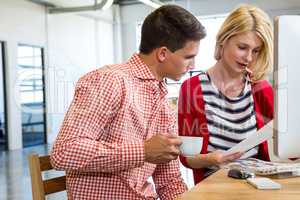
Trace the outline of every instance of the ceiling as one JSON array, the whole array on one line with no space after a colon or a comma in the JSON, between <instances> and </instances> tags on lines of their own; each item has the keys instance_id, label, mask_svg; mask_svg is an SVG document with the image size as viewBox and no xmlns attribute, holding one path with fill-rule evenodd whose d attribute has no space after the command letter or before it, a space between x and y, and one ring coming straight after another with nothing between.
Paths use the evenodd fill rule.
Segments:
<instances>
[{"instance_id":1,"label":"ceiling","mask_svg":"<svg viewBox=\"0 0 300 200\"><path fill-rule=\"evenodd\" d=\"M94 5L95 1L96 0L27 0L36 3L50 6L61 7L72 7L83 6L87 6ZM114 4L125 5L140 4L141 2L137 0L114 0ZM159 0L163 2L168 1L166 0ZM102 1L100 0L98 0L98 3Z\"/></svg>"},{"instance_id":2,"label":"ceiling","mask_svg":"<svg viewBox=\"0 0 300 200\"><path fill-rule=\"evenodd\" d=\"M110 21L111 19L109 16L110 11L108 10L102 11L104 10L99 10L92 8L88 8L84 10L81 8L86 7L93 7L95 4L95 0L26 0L37 4L48 6L51 8L65 8L73 10L71 13L77 14L83 16L99 20L103 20ZM114 4L125 5L141 4L141 2L137 0L114 0ZM75 11L74 11L73 7L80 7L81 12ZM57 13L70 13L65 11L61 11ZM97 0L97 4L101 3L102 0ZM168 0L161 0L159 1L165 2Z\"/></svg>"}]
</instances>

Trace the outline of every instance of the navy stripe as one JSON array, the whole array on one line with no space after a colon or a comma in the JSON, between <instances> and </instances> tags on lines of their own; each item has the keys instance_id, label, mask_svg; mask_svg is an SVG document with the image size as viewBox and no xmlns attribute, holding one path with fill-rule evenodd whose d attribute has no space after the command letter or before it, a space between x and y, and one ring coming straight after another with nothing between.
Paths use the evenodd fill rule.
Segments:
<instances>
[{"instance_id":1,"label":"navy stripe","mask_svg":"<svg viewBox=\"0 0 300 200\"><path fill-rule=\"evenodd\" d=\"M209 146L210 145L215 148L217 149L226 150L230 149L230 147L227 147L222 145L216 144L209 142Z\"/></svg>"},{"instance_id":2,"label":"navy stripe","mask_svg":"<svg viewBox=\"0 0 300 200\"><path fill-rule=\"evenodd\" d=\"M229 113L236 114L244 112L251 106L254 104L251 102L250 102L246 105L243 107L235 109L231 109L226 107L221 106L213 102L209 102L205 101L205 103L215 108L219 108L218 109Z\"/></svg>"},{"instance_id":3,"label":"navy stripe","mask_svg":"<svg viewBox=\"0 0 300 200\"><path fill-rule=\"evenodd\" d=\"M228 147L218 144L214 144L216 143L209 142L209 145L215 148L216 149L220 149L225 151L231 148L232 147ZM244 153L245 154L249 152L253 149L257 150L256 151L252 153L255 153L251 155L250 153L250 157L256 156L258 154L258 150L254 148L258 147L257 146L252 148L251 149Z\"/></svg>"},{"instance_id":4,"label":"navy stripe","mask_svg":"<svg viewBox=\"0 0 300 200\"><path fill-rule=\"evenodd\" d=\"M210 136L215 137L213 138L218 138L226 141L234 143L238 143L242 141L243 140L245 139L236 139L228 137L224 134L219 134L211 132L210 131Z\"/></svg>"},{"instance_id":5,"label":"navy stripe","mask_svg":"<svg viewBox=\"0 0 300 200\"><path fill-rule=\"evenodd\" d=\"M203 94L208 93L207 95L213 95L220 99L224 99L229 102L232 103L237 103L250 96L251 95L251 91L249 91L245 94L243 93L244 91L244 89L241 93L237 98L239 99L231 99L225 96L221 91L217 90L218 92L219 93L215 93L212 91L206 91L204 88L203 93ZM207 83L208 82L209 82L211 86L212 84L211 78L208 73L203 72L203 73L199 74L204 78L201 79L205 79ZM249 84L247 81L246 84ZM244 86L247 87L247 85Z\"/></svg>"},{"instance_id":6,"label":"navy stripe","mask_svg":"<svg viewBox=\"0 0 300 200\"><path fill-rule=\"evenodd\" d=\"M225 125L214 122L208 119L207 120L207 124L211 126L213 126L222 130L239 134L246 133L251 131L256 130L256 124L253 125L247 128L241 129L237 129L229 127Z\"/></svg>"},{"instance_id":7,"label":"navy stripe","mask_svg":"<svg viewBox=\"0 0 300 200\"><path fill-rule=\"evenodd\" d=\"M228 133L232 133L239 134L239 138L243 137L247 137L246 133L250 133L256 131L256 122L251 120L254 115L255 117L254 104L252 97L252 93L248 81L240 96L233 98L228 97L223 94L212 85L213 84L208 74L204 72L199 75L200 82L203 86L202 92L204 101L206 106L209 110L206 110L206 116L214 116L212 118L216 117L216 120L209 119L209 117L207 117L207 124L210 134L211 138L209 141L209 147L222 150L227 150L236 144L244 140L245 139L239 139L234 136L230 137L229 138ZM225 132L223 134L216 132L210 132L216 128ZM248 123L246 128L240 128L240 125ZM212 139L218 139L218 141L211 142ZM224 119L224 123L219 122ZM253 152L254 156L258 153ZM220 111L224 112L223 116ZM238 119L236 114L239 114ZM230 144L225 144L228 142ZM234 128L230 127L233 126Z\"/></svg>"},{"instance_id":8,"label":"navy stripe","mask_svg":"<svg viewBox=\"0 0 300 200\"><path fill-rule=\"evenodd\" d=\"M214 92L209 90L203 90L203 95L209 96L213 96L219 99L224 100L232 104L235 104L240 102L246 99L251 95L251 91L249 91L244 95L237 99L231 99L222 94L221 92L217 93Z\"/></svg>"},{"instance_id":9,"label":"navy stripe","mask_svg":"<svg viewBox=\"0 0 300 200\"><path fill-rule=\"evenodd\" d=\"M240 124L245 122L250 119L251 119L252 116L255 115L254 110L251 111L251 113L246 115L246 116L236 119L229 119L218 114L210 110L207 110L206 113L212 115L216 116L226 121L236 124Z\"/></svg>"}]
</instances>

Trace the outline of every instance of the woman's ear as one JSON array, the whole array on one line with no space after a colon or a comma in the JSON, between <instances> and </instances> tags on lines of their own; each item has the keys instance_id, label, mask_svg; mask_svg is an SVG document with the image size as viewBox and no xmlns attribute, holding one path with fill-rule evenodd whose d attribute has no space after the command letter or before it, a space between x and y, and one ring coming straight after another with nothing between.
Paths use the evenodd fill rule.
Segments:
<instances>
[{"instance_id":1,"label":"woman's ear","mask_svg":"<svg viewBox=\"0 0 300 200\"><path fill-rule=\"evenodd\" d=\"M216 44L215 49L214 56L217 61L221 59L222 58L223 50L223 46L219 44Z\"/></svg>"},{"instance_id":2,"label":"woman's ear","mask_svg":"<svg viewBox=\"0 0 300 200\"><path fill-rule=\"evenodd\" d=\"M163 47L158 48L156 53L157 59L159 62L164 62L168 56L168 51L169 51L167 47L163 46Z\"/></svg>"}]
</instances>

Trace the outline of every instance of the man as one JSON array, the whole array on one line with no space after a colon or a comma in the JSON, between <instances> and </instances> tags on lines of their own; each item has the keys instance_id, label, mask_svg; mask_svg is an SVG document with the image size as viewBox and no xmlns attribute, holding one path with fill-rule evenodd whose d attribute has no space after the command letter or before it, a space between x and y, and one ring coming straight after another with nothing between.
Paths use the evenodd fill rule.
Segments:
<instances>
[{"instance_id":1,"label":"man","mask_svg":"<svg viewBox=\"0 0 300 200\"><path fill-rule=\"evenodd\" d=\"M69 199L88 200L100 199L113 200L155 199L159 197L162 200L170 200L187 190L179 171L178 157L181 141L177 135L176 120L167 102L166 96L167 92L163 79L167 77L178 81L194 64L194 58L198 52L199 42L205 35L204 28L193 15L181 7L173 5L166 5L152 12L145 20L142 27L142 35L139 54L134 54L127 63L116 65L108 66L89 73L81 78L76 86L75 96L67 114L53 148L51 156L51 161L55 168L65 170L67 178L67 190ZM152 175L157 194L147 180Z\"/></svg>"}]
</instances>

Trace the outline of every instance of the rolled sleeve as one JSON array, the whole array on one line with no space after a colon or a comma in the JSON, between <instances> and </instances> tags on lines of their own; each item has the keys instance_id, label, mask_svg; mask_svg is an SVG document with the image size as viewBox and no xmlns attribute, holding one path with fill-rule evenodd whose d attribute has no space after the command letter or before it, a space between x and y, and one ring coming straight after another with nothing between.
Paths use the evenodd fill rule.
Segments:
<instances>
[{"instance_id":1,"label":"rolled sleeve","mask_svg":"<svg viewBox=\"0 0 300 200\"><path fill-rule=\"evenodd\" d=\"M187 191L187 187L182 178L181 179L181 174L179 168L179 163L178 159L165 164L162 164L158 165L153 175L154 183L155 181L156 190L161 200L172 200L179 196L181 194Z\"/></svg>"}]
</instances>

